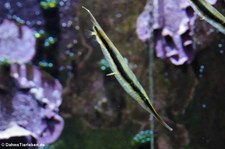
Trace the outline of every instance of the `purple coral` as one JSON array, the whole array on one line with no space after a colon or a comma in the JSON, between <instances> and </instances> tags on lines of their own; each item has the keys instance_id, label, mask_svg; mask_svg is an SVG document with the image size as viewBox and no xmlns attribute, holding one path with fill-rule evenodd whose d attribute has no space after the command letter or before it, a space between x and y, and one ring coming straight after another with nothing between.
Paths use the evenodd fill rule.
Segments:
<instances>
[{"instance_id":1,"label":"purple coral","mask_svg":"<svg viewBox=\"0 0 225 149\"><path fill-rule=\"evenodd\" d=\"M151 36L147 34L151 29L153 30L156 53L157 57L169 60L172 64L177 65L181 65L187 63L191 63L194 57L197 50L196 49L193 40L194 28L194 24L197 17L187 1L185 0L169 0L165 1L161 0L157 3L151 4L147 3L145 8L143 12L137 20L137 32L138 36L142 41L146 41ZM152 7L149 5L153 5L153 15L150 19L150 14L147 8ZM151 22L153 22L153 25L147 29L148 25L139 25L143 23L148 24ZM210 4L215 4L217 0L209 0ZM146 35L142 32L147 33ZM145 21L150 22L147 23Z\"/></svg>"},{"instance_id":2,"label":"purple coral","mask_svg":"<svg viewBox=\"0 0 225 149\"><path fill-rule=\"evenodd\" d=\"M11 86L8 86L8 91L4 88L1 90L6 90L3 95L0 94L0 96L5 96L4 98L7 98L7 102L4 102L4 100L0 100L0 105L4 105L5 108L0 112L0 141L4 131L10 129L11 124L23 128L22 134L27 133L26 137L31 136L35 139L37 143L41 143L46 144L53 143L60 135L62 131L64 126L64 122L61 116L58 115L58 109L62 101L61 97L62 87L58 80L55 79L46 73L42 71L35 66L29 65L20 65L13 64L11 67ZM18 132L13 135L7 137L18 137L22 135Z\"/></svg>"},{"instance_id":3,"label":"purple coral","mask_svg":"<svg viewBox=\"0 0 225 149\"><path fill-rule=\"evenodd\" d=\"M33 34L33 32L29 27L22 25L16 24L15 22L7 20L4 20L2 24L0 26L0 58L1 60L5 60L10 63L18 63L20 64L28 62L32 59L35 53L35 44L36 40Z\"/></svg>"},{"instance_id":4,"label":"purple coral","mask_svg":"<svg viewBox=\"0 0 225 149\"><path fill-rule=\"evenodd\" d=\"M216 4L217 0L206 0L212 5Z\"/></svg>"},{"instance_id":5,"label":"purple coral","mask_svg":"<svg viewBox=\"0 0 225 149\"><path fill-rule=\"evenodd\" d=\"M139 16L137 20L137 23L136 32L140 40L144 41L142 42L148 41L146 40L150 38L152 29L150 27L150 23L152 19L150 15L151 10L151 6L150 1L148 1L144 9L144 10Z\"/></svg>"}]
</instances>

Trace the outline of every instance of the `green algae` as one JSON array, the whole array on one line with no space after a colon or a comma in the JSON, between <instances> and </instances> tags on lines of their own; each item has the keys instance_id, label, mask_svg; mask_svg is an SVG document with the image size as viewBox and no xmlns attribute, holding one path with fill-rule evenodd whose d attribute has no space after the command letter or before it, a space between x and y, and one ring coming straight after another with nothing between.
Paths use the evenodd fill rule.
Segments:
<instances>
[{"instance_id":1,"label":"green algae","mask_svg":"<svg viewBox=\"0 0 225 149\"><path fill-rule=\"evenodd\" d=\"M146 131L141 131L134 136L131 142L131 144L134 148L135 147L143 146L148 144L149 146L151 139L152 136L153 138L153 134L151 130L144 130Z\"/></svg>"}]
</instances>

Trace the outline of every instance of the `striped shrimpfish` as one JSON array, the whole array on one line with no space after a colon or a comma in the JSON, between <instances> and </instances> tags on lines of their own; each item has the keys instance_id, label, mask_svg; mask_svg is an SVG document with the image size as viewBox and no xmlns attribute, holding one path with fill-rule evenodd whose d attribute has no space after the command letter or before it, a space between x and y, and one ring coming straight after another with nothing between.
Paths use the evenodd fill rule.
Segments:
<instances>
[{"instance_id":1,"label":"striped shrimpfish","mask_svg":"<svg viewBox=\"0 0 225 149\"><path fill-rule=\"evenodd\" d=\"M93 24L93 30L92 35L94 35L101 48L101 49L106 60L107 60L112 71L111 75L114 75L117 80L124 90L134 99L147 111L152 114L156 119L160 121L161 124L171 131L173 130L170 126L165 123L164 121L156 111L151 102L147 94L137 79L135 75L129 67L127 63L123 57L103 30L92 14L87 8L83 7L89 14L91 18L91 20Z\"/></svg>"}]
</instances>

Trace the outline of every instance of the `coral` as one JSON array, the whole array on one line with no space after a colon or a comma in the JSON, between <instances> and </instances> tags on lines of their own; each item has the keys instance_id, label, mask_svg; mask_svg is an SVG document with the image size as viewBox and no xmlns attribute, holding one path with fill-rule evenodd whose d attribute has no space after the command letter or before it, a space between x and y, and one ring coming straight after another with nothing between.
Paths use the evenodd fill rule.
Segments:
<instances>
[{"instance_id":1,"label":"coral","mask_svg":"<svg viewBox=\"0 0 225 149\"><path fill-rule=\"evenodd\" d=\"M138 38L144 42L148 40L151 36L152 32L152 30L150 26L150 24L152 21L153 23L152 18L150 15L152 7L151 2L152 1L147 1L147 3L143 11L139 16L137 19L136 26L137 26L136 28L136 32L138 36Z\"/></svg>"},{"instance_id":2,"label":"coral","mask_svg":"<svg viewBox=\"0 0 225 149\"><path fill-rule=\"evenodd\" d=\"M161 0L157 3L152 4L149 2L147 3L144 10L140 15L137 20L137 33L140 40L144 41L148 40L151 36L152 31L154 36L154 41L156 52L157 57L164 60L168 60L170 62L175 65L182 65L186 63L190 64L193 60L196 54L196 52L203 49L203 45L208 45L212 42L212 38L206 41L205 40L205 35L209 36L213 36L214 31L210 30L210 26L205 27L205 23L198 23L198 18L196 14L190 6L186 0L173 0L167 1ZM210 3L215 4L217 0L211 0ZM153 8L151 16L149 8ZM199 27L203 31L197 31ZM198 38L196 41L196 36Z\"/></svg>"},{"instance_id":3,"label":"coral","mask_svg":"<svg viewBox=\"0 0 225 149\"><path fill-rule=\"evenodd\" d=\"M54 8L58 5L58 0L42 0L40 3L40 4L43 9L47 9Z\"/></svg>"},{"instance_id":4,"label":"coral","mask_svg":"<svg viewBox=\"0 0 225 149\"><path fill-rule=\"evenodd\" d=\"M20 64L28 62L32 59L35 53L35 37L34 37L32 29L24 25L20 25L15 23L15 22L7 20L4 20L2 24L0 26L0 59L6 60L7 62L12 63L18 63Z\"/></svg>"},{"instance_id":5,"label":"coral","mask_svg":"<svg viewBox=\"0 0 225 149\"><path fill-rule=\"evenodd\" d=\"M134 146L139 146L146 145L148 143L149 145L151 138L152 136L153 138L152 133L152 131L150 130L144 130L146 131L141 131L133 137L132 142L131 140L131 145Z\"/></svg>"},{"instance_id":6,"label":"coral","mask_svg":"<svg viewBox=\"0 0 225 149\"><path fill-rule=\"evenodd\" d=\"M64 121L58 114L58 108L60 105L62 100L61 97L62 87L60 83L49 75L36 67L31 65L19 65L13 64L8 75L9 76L8 82L0 81L2 82L2 86L6 86L8 88L2 88L1 99L6 98L7 102L2 99L0 105L2 106L0 116L0 124L1 122L0 131L0 139L3 134L3 132L9 130L12 124L13 124L22 128L25 131L21 131L22 135L25 132L30 132L29 136L31 136L36 139L37 143L41 143L46 144L52 143L58 138L62 131L64 125ZM21 136L19 132L7 137L17 137ZM7 73L4 73L5 70L1 69L1 72L3 72L4 77L2 75L1 80L5 77ZM7 82L9 85L6 85Z\"/></svg>"}]
</instances>

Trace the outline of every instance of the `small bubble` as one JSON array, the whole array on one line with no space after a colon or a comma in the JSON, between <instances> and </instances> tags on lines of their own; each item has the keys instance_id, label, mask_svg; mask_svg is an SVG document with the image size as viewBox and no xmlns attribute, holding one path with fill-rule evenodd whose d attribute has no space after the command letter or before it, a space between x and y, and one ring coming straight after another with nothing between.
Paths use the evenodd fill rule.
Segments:
<instances>
[{"instance_id":1,"label":"small bubble","mask_svg":"<svg viewBox=\"0 0 225 149\"><path fill-rule=\"evenodd\" d=\"M66 56L67 55L71 57L73 57L75 54L69 50L67 50L66 52Z\"/></svg>"},{"instance_id":2,"label":"small bubble","mask_svg":"<svg viewBox=\"0 0 225 149\"><path fill-rule=\"evenodd\" d=\"M57 39L51 36L49 36L46 40L45 38L44 46L47 47L56 43Z\"/></svg>"},{"instance_id":3,"label":"small bubble","mask_svg":"<svg viewBox=\"0 0 225 149\"><path fill-rule=\"evenodd\" d=\"M73 21L74 20L75 21L79 21L79 18L78 17L74 17Z\"/></svg>"},{"instance_id":4,"label":"small bubble","mask_svg":"<svg viewBox=\"0 0 225 149\"><path fill-rule=\"evenodd\" d=\"M73 44L77 44L78 42L75 38L73 41Z\"/></svg>"},{"instance_id":5,"label":"small bubble","mask_svg":"<svg viewBox=\"0 0 225 149\"><path fill-rule=\"evenodd\" d=\"M40 15L40 11L36 11L34 12L36 16Z\"/></svg>"},{"instance_id":6,"label":"small bubble","mask_svg":"<svg viewBox=\"0 0 225 149\"><path fill-rule=\"evenodd\" d=\"M67 22L67 27L71 27L73 22L70 20Z\"/></svg>"},{"instance_id":7,"label":"small bubble","mask_svg":"<svg viewBox=\"0 0 225 149\"><path fill-rule=\"evenodd\" d=\"M51 44L47 41L45 41L44 44L45 47L49 47L50 45Z\"/></svg>"},{"instance_id":8,"label":"small bubble","mask_svg":"<svg viewBox=\"0 0 225 149\"><path fill-rule=\"evenodd\" d=\"M218 44L219 52L220 54L224 54L224 51L223 44L221 43Z\"/></svg>"},{"instance_id":9,"label":"small bubble","mask_svg":"<svg viewBox=\"0 0 225 149\"><path fill-rule=\"evenodd\" d=\"M62 25L62 27L66 27L68 25L64 22L60 25Z\"/></svg>"},{"instance_id":10,"label":"small bubble","mask_svg":"<svg viewBox=\"0 0 225 149\"><path fill-rule=\"evenodd\" d=\"M77 24L75 27L76 30L79 30L80 28Z\"/></svg>"},{"instance_id":11,"label":"small bubble","mask_svg":"<svg viewBox=\"0 0 225 149\"><path fill-rule=\"evenodd\" d=\"M42 21L39 20L37 21L36 22L37 25L42 25Z\"/></svg>"},{"instance_id":12,"label":"small bubble","mask_svg":"<svg viewBox=\"0 0 225 149\"><path fill-rule=\"evenodd\" d=\"M224 46L220 43L219 45L218 43L218 47L221 48Z\"/></svg>"},{"instance_id":13,"label":"small bubble","mask_svg":"<svg viewBox=\"0 0 225 149\"><path fill-rule=\"evenodd\" d=\"M138 64L134 64L133 66L134 68L138 68Z\"/></svg>"},{"instance_id":14,"label":"small bubble","mask_svg":"<svg viewBox=\"0 0 225 149\"><path fill-rule=\"evenodd\" d=\"M115 18L121 18L122 16L122 14L121 13L117 13L115 16L117 17Z\"/></svg>"},{"instance_id":15,"label":"small bubble","mask_svg":"<svg viewBox=\"0 0 225 149\"><path fill-rule=\"evenodd\" d=\"M204 65L200 65L199 72L199 78L202 78L203 76L203 74L205 70L205 66Z\"/></svg>"},{"instance_id":16,"label":"small bubble","mask_svg":"<svg viewBox=\"0 0 225 149\"><path fill-rule=\"evenodd\" d=\"M22 6L23 6L21 2L16 2L17 7L22 8Z\"/></svg>"},{"instance_id":17,"label":"small bubble","mask_svg":"<svg viewBox=\"0 0 225 149\"><path fill-rule=\"evenodd\" d=\"M11 4L9 2L5 2L7 3L4 3L4 7L7 9L11 9Z\"/></svg>"},{"instance_id":18,"label":"small bubble","mask_svg":"<svg viewBox=\"0 0 225 149\"><path fill-rule=\"evenodd\" d=\"M67 64L66 69L71 70L74 68L70 65L68 65Z\"/></svg>"},{"instance_id":19,"label":"small bubble","mask_svg":"<svg viewBox=\"0 0 225 149\"><path fill-rule=\"evenodd\" d=\"M206 104L202 104L202 108L206 108L208 106Z\"/></svg>"},{"instance_id":20,"label":"small bubble","mask_svg":"<svg viewBox=\"0 0 225 149\"><path fill-rule=\"evenodd\" d=\"M106 70L106 67L105 66L101 66L101 70L104 70L102 71Z\"/></svg>"},{"instance_id":21,"label":"small bubble","mask_svg":"<svg viewBox=\"0 0 225 149\"><path fill-rule=\"evenodd\" d=\"M44 61L40 61L39 64L39 66L44 67L52 68L53 67L53 63Z\"/></svg>"},{"instance_id":22,"label":"small bubble","mask_svg":"<svg viewBox=\"0 0 225 149\"><path fill-rule=\"evenodd\" d=\"M200 72L202 73L203 72L205 67L203 66L205 65L201 65L199 71Z\"/></svg>"},{"instance_id":23,"label":"small bubble","mask_svg":"<svg viewBox=\"0 0 225 149\"><path fill-rule=\"evenodd\" d=\"M26 25L30 26L31 24L31 22L30 21L26 21Z\"/></svg>"},{"instance_id":24,"label":"small bubble","mask_svg":"<svg viewBox=\"0 0 225 149\"><path fill-rule=\"evenodd\" d=\"M49 38L48 36L48 40L50 44L54 44L56 39L54 37L50 36Z\"/></svg>"},{"instance_id":25,"label":"small bubble","mask_svg":"<svg viewBox=\"0 0 225 149\"><path fill-rule=\"evenodd\" d=\"M60 6L64 6L65 2L61 1L59 3Z\"/></svg>"},{"instance_id":26,"label":"small bubble","mask_svg":"<svg viewBox=\"0 0 225 149\"><path fill-rule=\"evenodd\" d=\"M208 35L214 32L215 32L214 28L210 28L207 33Z\"/></svg>"},{"instance_id":27,"label":"small bubble","mask_svg":"<svg viewBox=\"0 0 225 149\"><path fill-rule=\"evenodd\" d=\"M65 67L64 66L60 66L59 69L59 71L61 71L65 70Z\"/></svg>"},{"instance_id":28,"label":"small bubble","mask_svg":"<svg viewBox=\"0 0 225 149\"><path fill-rule=\"evenodd\" d=\"M70 49L74 46L72 45L74 44L70 43L65 46L69 49Z\"/></svg>"}]
</instances>

